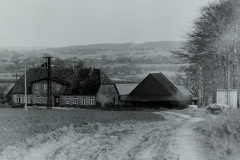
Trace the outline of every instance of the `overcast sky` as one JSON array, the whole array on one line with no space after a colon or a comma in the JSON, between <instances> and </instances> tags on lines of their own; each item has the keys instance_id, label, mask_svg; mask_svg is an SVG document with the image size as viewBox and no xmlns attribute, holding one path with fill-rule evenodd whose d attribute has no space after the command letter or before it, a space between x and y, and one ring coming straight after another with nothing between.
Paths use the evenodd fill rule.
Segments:
<instances>
[{"instance_id":1,"label":"overcast sky","mask_svg":"<svg viewBox=\"0 0 240 160\"><path fill-rule=\"evenodd\" d=\"M74 45L81 45L97 43L118 43L133 42L138 43L152 41L172 40L174 41L183 40L182 36L191 28L191 23L199 14L199 8L204 5L213 0L0 0L0 46L42 47L56 47Z\"/></svg>"}]
</instances>

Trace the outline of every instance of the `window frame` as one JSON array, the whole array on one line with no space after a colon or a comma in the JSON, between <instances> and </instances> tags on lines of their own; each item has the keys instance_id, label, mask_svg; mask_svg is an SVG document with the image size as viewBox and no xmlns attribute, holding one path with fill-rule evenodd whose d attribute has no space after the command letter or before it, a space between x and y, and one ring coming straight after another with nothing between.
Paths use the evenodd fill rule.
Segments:
<instances>
[{"instance_id":1,"label":"window frame","mask_svg":"<svg viewBox=\"0 0 240 160\"><path fill-rule=\"evenodd\" d=\"M82 98L82 103L83 105L87 105L87 98L85 97Z\"/></svg>"},{"instance_id":2,"label":"window frame","mask_svg":"<svg viewBox=\"0 0 240 160\"><path fill-rule=\"evenodd\" d=\"M90 97L92 98L89 98L89 105L94 105L94 98Z\"/></svg>"},{"instance_id":3,"label":"window frame","mask_svg":"<svg viewBox=\"0 0 240 160\"><path fill-rule=\"evenodd\" d=\"M76 105L78 100L77 97L73 97L73 104Z\"/></svg>"},{"instance_id":4,"label":"window frame","mask_svg":"<svg viewBox=\"0 0 240 160\"><path fill-rule=\"evenodd\" d=\"M17 97L17 103L21 103L21 96L19 94Z\"/></svg>"},{"instance_id":5,"label":"window frame","mask_svg":"<svg viewBox=\"0 0 240 160\"><path fill-rule=\"evenodd\" d=\"M47 104L47 96L43 96L43 101L42 102L43 104Z\"/></svg>"},{"instance_id":6,"label":"window frame","mask_svg":"<svg viewBox=\"0 0 240 160\"><path fill-rule=\"evenodd\" d=\"M40 86L41 85L37 84L36 83L35 90L40 90Z\"/></svg>"},{"instance_id":7,"label":"window frame","mask_svg":"<svg viewBox=\"0 0 240 160\"><path fill-rule=\"evenodd\" d=\"M59 91L60 89L60 85L58 84L56 84L56 90Z\"/></svg>"},{"instance_id":8,"label":"window frame","mask_svg":"<svg viewBox=\"0 0 240 160\"><path fill-rule=\"evenodd\" d=\"M55 102L58 103L59 103L59 97L56 97Z\"/></svg>"},{"instance_id":9,"label":"window frame","mask_svg":"<svg viewBox=\"0 0 240 160\"><path fill-rule=\"evenodd\" d=\"M40 102L40 96L36 96L36 101L34 102L39 104Z\"/></svg>"},{"instance_id":10,"label":"window frame","mask_svg":"<svg viewBox=\"0 0 240 160\"><path fill-rule=\"evenodd\" d=\"M47 90L47 84L45 83L42 84L42 89L45 90Z\"/></svg>"},{"instance_id":11,"label":"window frame","mask_svg":"<svg viewBox=\"0 0 240 160\"><path fill-rule=\"evenodd\" d=\"M65 104L70 104L70 97L66 97L65 100Z\"/></svg>"}]
</instances>

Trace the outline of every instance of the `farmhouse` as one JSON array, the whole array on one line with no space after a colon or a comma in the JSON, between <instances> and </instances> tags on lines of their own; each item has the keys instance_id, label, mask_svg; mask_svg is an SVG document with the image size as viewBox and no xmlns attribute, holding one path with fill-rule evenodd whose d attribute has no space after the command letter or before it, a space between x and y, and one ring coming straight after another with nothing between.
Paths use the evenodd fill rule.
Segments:
<instances>
[{"instance_id":1,"label":"farmhouse","mask_svg":"<svg viewBox=\"0 0 240 160\"><path fill-rule=\"evenodd\" d=\"M52 68L51 84L52 88L51 92L52 106L103 106L108 103L118 104L118 91L115 85L105 73L99 69L86 68L82 69L75 70L70 68ZM46 105L47 101L47 68L32 68L27 71L27 101L28 105ZM24 96L25 92L24 86L25 76L22 76L16 83L9 93L12 95L12 99L13 103L24 103Z\"/></svg>"},{"instance_id":2,"label":"farmhouse","mask_svg":"<svg viewBox=\"0 0 240 160\"><path fill-rule=\"evenodd\" d=\"M126 96L120 97L120 99L124 101L126 103L130 103L134 106L150 106L167 107L171 107L173 103L171 102L175 102L179 100L179 90L161 73L151 73L138 85Z\"/></svg>"}]
</instances>

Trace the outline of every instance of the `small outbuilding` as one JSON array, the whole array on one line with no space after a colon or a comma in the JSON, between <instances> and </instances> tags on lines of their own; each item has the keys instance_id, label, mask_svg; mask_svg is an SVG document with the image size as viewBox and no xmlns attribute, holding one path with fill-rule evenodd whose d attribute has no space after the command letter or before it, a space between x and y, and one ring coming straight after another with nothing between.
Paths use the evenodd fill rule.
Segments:
<instances>
[{"instance_id":1,"label":"small outbuilding","mask_svg":"<svg viewBox=\"0 0 240 160\"><path fill-rule=\"evenodd\" d=\"M228 103L228 95L229 97L229 107L232 108L237 108L238 103L237 100L238 100L237 97L237 89L230 89L229 92L229 94L227 90L223 89L219 89L218 91L217 89L217 99L216 103L220 104L224 104L227 105Z\"/></svg>"}]
</instances>

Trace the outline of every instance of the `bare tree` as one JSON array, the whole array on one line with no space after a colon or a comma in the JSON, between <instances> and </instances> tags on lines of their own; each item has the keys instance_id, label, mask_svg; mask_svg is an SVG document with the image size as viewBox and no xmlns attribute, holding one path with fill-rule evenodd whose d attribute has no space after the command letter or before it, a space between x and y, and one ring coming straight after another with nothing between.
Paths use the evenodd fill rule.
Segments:
<instances>
[{"instance_id":1,"label":"bare tree","mask_svg":"<svg viewBox=\"0 0 240 160\"><path fill-rule=\"evenodd\" d=\"M194 21L193 30L187 34L186 40L187 40L182 50L172 52L176 55L185 63L189 63L191 65L181 70L186 73L185 74L186 85L190 92L194 94L198 93L199 86L203 87L203 93L201 93L204 97L206 104L208 97L213 97L214 100L216 96L216 90L220 88L226 88L230 87L239 89L239 62L240 58L239 53L239 41L239 20L240 20L239 16L240 0L220 0L209 4L201 8L200 12L201 16ZM198 68L202 68L201 72L198 71ZM201 78L201 81L198 80Z\"/></svg>"},{"instance_id":2,"label":"bare tree","mask_svg":"<svg viewBox=\"0 0 240 160\"><path fill-rule=\"evenodd\" d=\"M75 67L79 69L83 68L84 66L84 62L80 59L78 59L75 63Z\"/></svg>"},{"instance_id":3,"label":"bare tree","mask_svg":"<svg viewBox=\"0 0 240 160\"><path fill-rule=\"evenodd\" d=\"M57 58L51 63L59 67L60 68L65 68L66 66L66 65L65 61L59 58Z\"/></svg>"},{"instance_id":4,"label":"bare tree","mask_svg":"<svg viewBox=\"0 0 240 160\"><path fill-rule=\"evenodd\" d=\"M5 84L0 85L0 99L4 99L5 97L5 93L7 90L9 86L9 84L7 83L3 83Z\"/></svg>"}]
</instances>

